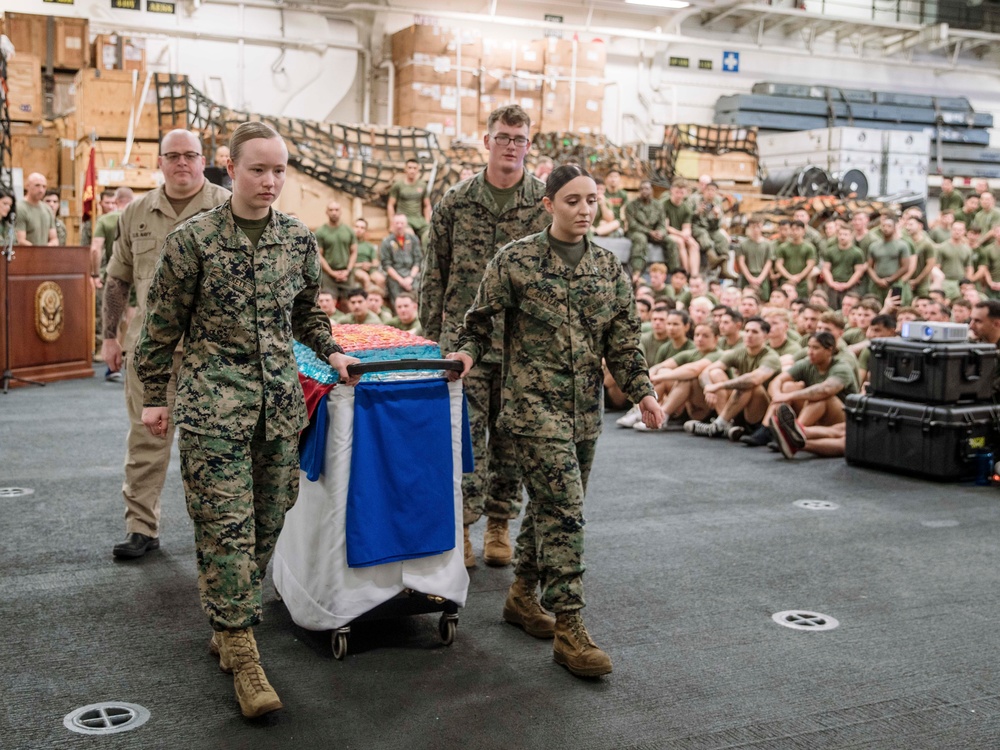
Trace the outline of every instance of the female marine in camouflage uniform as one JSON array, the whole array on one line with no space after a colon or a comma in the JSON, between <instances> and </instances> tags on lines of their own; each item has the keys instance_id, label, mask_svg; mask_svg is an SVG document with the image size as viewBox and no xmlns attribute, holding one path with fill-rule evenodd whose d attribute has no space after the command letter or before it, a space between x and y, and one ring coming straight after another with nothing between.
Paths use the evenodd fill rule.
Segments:
<instances>
[{"instance_id":1,"label":"female marine in camouflage uniform","mask_svg":"<svg viewBox=\"0 0 1000 750\"><path fill-rule=\"evenodd\" d=\"M591 639L583 624L583 499L597 439L602 426L602 357L623 391L640 407L645 424L657 428L662 420L639 343L640 327L634 308L630 282L614 255L592 244L587 235L597 204L597 185L585 170L573 164L557 168L547 179L544 206L554 219L549 229L507 245L491 260L458 339L459 350L448 357L464 362L463 376L490 348L493 315L505 314L503 406L496 427L513 435L518 459L530 498L518 538L516 576L504 606L503 618L540 638L554 637L554 659L578 676L598 676L611 672L611 660ZM536 589L541 584L541 604L556 613L555 620L539 606Z\"/></svg>"},{"instance_id":2,"label":"female marine in camouflage uniform","mask_svg":"<svg viewBox=\"0 0 1000 750\"><path fill-rule=\"evenodd\" d=\"M288 155L282 139L263 123L246 123L237 128L230 141L233 194L231 200L184 223L167 237L147 298L147 312L136 354L136 372L144 386L143 423L154 436L166 436L170 417L165 397L175 348L183 335L184 350L173 415L180 432L179 447L188 512L194 522L201 600L214 631L209 647L224 671L233 672L236 694L244 716L256 717L283 707L262 670L252 628L261 619L261 584L286 512L297 499L299 472L297 437L308 421L292 347L293 335L326 360L351 384L346 368L352 361L333 340L329 320L316 303L320 275L316 239L301 222L271 209L283 186Z\"/></svg>"}]
</instances>

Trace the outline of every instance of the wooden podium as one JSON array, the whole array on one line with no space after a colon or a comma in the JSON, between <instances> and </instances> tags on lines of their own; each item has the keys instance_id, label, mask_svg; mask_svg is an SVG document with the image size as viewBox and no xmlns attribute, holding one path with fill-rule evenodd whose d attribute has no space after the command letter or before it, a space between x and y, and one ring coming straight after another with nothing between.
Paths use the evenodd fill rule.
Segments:
<instances>
[{"instance_id":1,"label":"wooden podium","mask_svg":"<svg viewBox=\"0 0 1000 750\"><path fill-rule=\"evenodd\" d=\"M8 293L10 321L6 321L7 305L0 302L0 356L3 372L10 370L13 376L33 381L46 382L76 378L93 377L92 355L94 347L95 305L90 273L90 249L85 247L15 246L13 258L9 261L0 254L0 295ZM10 334L10 361L6 359L5 336ZM16 380L10 380L9 388L26 385Z\"/></svg>"}]
</instances>

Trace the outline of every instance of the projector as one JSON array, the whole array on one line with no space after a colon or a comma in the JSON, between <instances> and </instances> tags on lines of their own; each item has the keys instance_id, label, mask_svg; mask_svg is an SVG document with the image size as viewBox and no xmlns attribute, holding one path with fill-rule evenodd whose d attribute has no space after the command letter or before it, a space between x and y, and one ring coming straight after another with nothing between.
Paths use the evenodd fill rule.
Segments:
<instances>
[{"instance_id":1,"label":"projector","mask_svg":"<svg viewBox=\"0 0 1000 750\"><path fill-rule=\"evenodd\" d=\"M968 342L968 325L964 324L952 323L917 321L903 322L901 329L901 337L908 340L931 342Z\"/></svg>"}]
</instances>

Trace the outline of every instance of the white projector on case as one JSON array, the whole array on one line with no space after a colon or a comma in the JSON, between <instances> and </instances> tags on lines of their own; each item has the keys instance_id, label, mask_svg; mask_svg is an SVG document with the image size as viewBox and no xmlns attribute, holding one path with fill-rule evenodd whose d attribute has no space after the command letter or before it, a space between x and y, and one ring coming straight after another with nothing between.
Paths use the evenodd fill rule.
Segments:
<instances>
[{"instance_id":1,"label":"white projector on case","mask_svg":"<svg viewBox=\"0 0 1000 750\"><path fill-rule=\"evenodd\" d=\"M901 329L901 337L908 340L931 342L968 342L968 324L919 321L909 321L903 323Z\"/></svg>"}]
</instances>

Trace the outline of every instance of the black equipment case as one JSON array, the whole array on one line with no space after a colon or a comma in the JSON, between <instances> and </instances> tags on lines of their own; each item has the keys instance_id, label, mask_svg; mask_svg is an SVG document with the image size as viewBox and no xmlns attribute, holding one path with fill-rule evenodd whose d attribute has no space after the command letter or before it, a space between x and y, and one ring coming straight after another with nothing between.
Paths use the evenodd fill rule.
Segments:
<instances>
[{"instance_id":1,"label":"black equipment case","mask_svg":"<svg viewBox=\"0 0 1000 750\"><path fill-rule=\"evenodd\" d=\"M937 404L951 404L963 401L991 401L993 377L997 364L997 347L991 344L970 342L946 343L913 341L896 337L872 340L869 367L871 393L881 398L893 398Z\"/></svg>"},{"instance_id":2,"label":"black equipment case","mask_svg":"<svg viewBox=\"0 0 1000 750\"><path fill-rule=\"evenodd\" d=\"M873 467L941 481L974 479L976 471L974 456L977 451L990 450L1000 445L1000 407L991 403L950 406L932 405L893 400L867 395L852 394L846 398L846 459L849 464Z\"/></svg>"}]
</instances>

